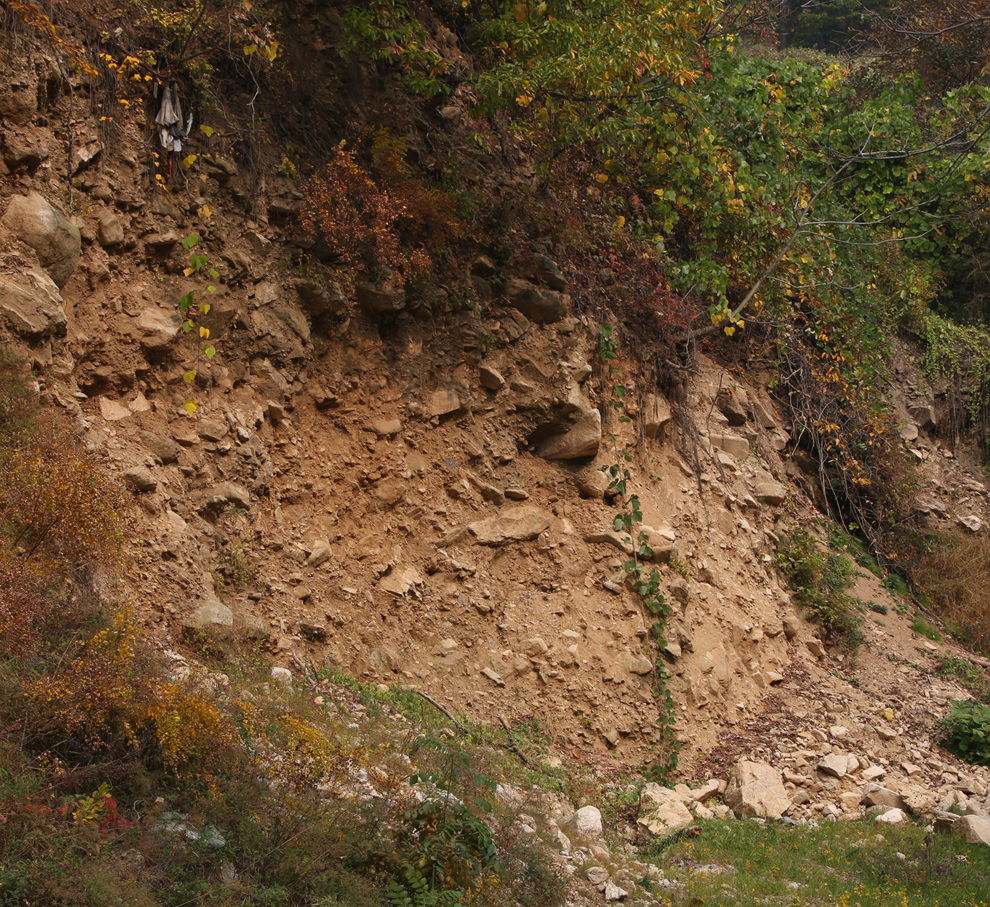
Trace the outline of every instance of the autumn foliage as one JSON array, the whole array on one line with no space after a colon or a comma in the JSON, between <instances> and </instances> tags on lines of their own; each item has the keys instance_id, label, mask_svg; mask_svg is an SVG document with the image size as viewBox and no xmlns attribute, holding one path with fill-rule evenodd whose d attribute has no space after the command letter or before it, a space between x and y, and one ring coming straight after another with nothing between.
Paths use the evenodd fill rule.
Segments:
<instances>
[{"instance_id":1,"label":"autumn foliage","mask_svg":"<svg viewBox=\"0 0 990 907\"><path fill-rule=\"evenodd\" d=\"M22 651L36 644L39 625L63 596L85 592L102 573L116 568L122 534L119 489L75 441L71 427L53 412L39 409L26 383L11 363L1 363L0 374L6 389L0 397L0 648Z\"/></svg>"},{"instance_id":2,"label":"autumn foliage","mask_svg":"<svg viewBox=\"0 0 990 907\"><path fill-rule=\"evenodd\" d=\"M374 278L390 272L400 284L426 273L433 267L436 254L457 227L453 200L438 190L428 187L413 177L402 159L404 148L381 129L372 139L369 166L359 163L356 151L342 142L327 165L309 183L300 219L304 231L313 239L324 244L335 264L362 271Z\"/></svg>"},{"instance_id":3,"label":"autumn foliage","mask_svg":"<svg viewBox=\"0 0 990 907\"><path fill-rule=\"evenodd\" d=\"M936 0L912 0L912 2L892 2L873 15L871 24L875 38L891 61L906 71L917 71L933 89L941 91L983 79L990 61L990 4L985 0L955 0L951 4Z\"/></svg>"}]
</instances>

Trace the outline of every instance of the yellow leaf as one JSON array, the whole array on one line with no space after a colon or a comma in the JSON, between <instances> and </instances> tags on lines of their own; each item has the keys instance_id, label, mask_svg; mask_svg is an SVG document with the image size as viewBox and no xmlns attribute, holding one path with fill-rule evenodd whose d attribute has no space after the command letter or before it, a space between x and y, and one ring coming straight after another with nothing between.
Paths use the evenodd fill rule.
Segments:
<instances>
[{"instance_id":1,"label":"yellow leaf","mask_svg":"<svg viewBox=\"0 0 990 907\"><path fill-rule=\"evenodd\" d=\"M196 378L197 374L197 370L191 369L184 373L183 380L187 383L191 384Z\"/></svg>"},{"instance_id":2,"label":"yellow leaf","mask_svg":"<svg viewBox=\"0 0 990 907\"><path fill-rule=\"evenodd\" d=\"M600 173L595 175L595 179L598 183L603 184L607 183L609 179L609 175L604 173Z\"/></svg>"},{"instance_id":3,"label":"yellow leaf","mask_svg":"<svg viewBox=\"0 0 990 907\"><path fill-rule=\"evenodd\" d=\"M208 314L211 307L209 303L199 303L199 309L202 314Z\"/></svg>"},{"instance_id":4,"label":"yellow leaf","mask_svg":"<svg viewBox=\"0 0 990 907\"><path fill-rule=\"evenodd\" d=\"M214 132L213 128L209 126L204 124L199 127L202 134L208 137L213 136Z\"/></svg>"},{"instance_id":5,"label":"yellow leaf","mask_svg":"<svg viewBox=\"0 0 990 907\"><path fill-rule=\"evenodd\" d=\"M257 45L253 45L244 46L244 55L248 56L252 55L257 52L258 48Z\"/></svg>"},{"instance_id":6,"label":"yellow leaf","mask_svg":"<svg viewBox=\"0 0 990 907\"><path fill-rule=\"evenodd\" d=\"M195 269L191 267L186 267L183 272L184 276L188 277L195 273Z\"/></svg>"},{"instance_id":7,"label":"yellow leaf","mask_svg":"<svg viewBox=\"0 0 990 907\"><path fill-rule=\"evenodd\" d=\"M213 213L213 210L209 204L199 207L199 213L205 220L211 217Z\"/></svg>"},{"instance_id":8,"label":"yellow leaf","mask_svg":"<svg viewBox=\"0 0 990 907\"><path fill-rule=\"evenodd\" d=\"M724 328L724 333L728 336L732 336L736 329L734 325L729 325Z\"/></svg>"},{"instance_id":9,"label":"yellow leaf","mask_svg":"<svg viewBox=\"0 0 990 907\"><path fill-rule=\"evenodd\" d=\"M195 154L189 154L182 162L184 167L187 169L191 168L199 156Z\"/></svg>"},{"instance_id":10,"label":"yellow leaf","mask_svg":"<svg viewBox=\"0 0 990 907\"><path fill-rule=\"evenodd\" d=\"M198 407L196 401L192 400L187 400L183 405L185 410L189 415L193 415L196 411Z\"/></svg>"},{"instance_id":11,"label":"yellow leaf","mask_svg":"<svg viewBox=\"0 0 990 907\"><path fill-rule=\"evenodd\" d=\"M204 326L200 326L199 333L201 338L205 339L209 338L210 332L208 328Z\"/></svg>"},{"instance_id":12,"label":"yellow leaf","mask_svg":"<svg viewBox=\"0 0 990 907\"><path fill-rule=\"evenodd\" d=\"M617 227L620 229L624 227L625 223L625 217L623 216L619 216L617 220Z\"/></svg>"}]
</instances>

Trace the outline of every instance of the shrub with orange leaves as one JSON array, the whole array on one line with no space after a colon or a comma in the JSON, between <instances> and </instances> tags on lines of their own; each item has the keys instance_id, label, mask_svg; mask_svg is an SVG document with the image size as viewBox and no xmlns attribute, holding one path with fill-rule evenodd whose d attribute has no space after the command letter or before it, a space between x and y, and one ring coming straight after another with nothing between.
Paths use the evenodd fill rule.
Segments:
<instances>
[{"instance_id":1,"label":"shrub with orange leaves","mask_svg":"<svg viewBox=\"0 0 990 907\"><path fill-rule=\"evenodd\" d=\"M147 712L149 691L145 682L135 672L135 661L138 631L126 608L115 614L109 626L91 638L78 655L61 671L26 685L25 692L37 709L35 717L42 735L56 743L72 738L80 738L90 748L99 751L130 748L137 745L143 717Z\"/></svg>"},{"instance_id":2,"label":"shrub with orange leaves","mask_svg":"<svg viewBox=\"0 0 990 907\"><path fill-rule=\"evenodd\" d=\"M160 679L152 663L143 638L126 607L115 613L108 627L92 637L66 668L26 686L25 692L37 709L36 720L40 735L54 748L71 739L80 739L95 752L118 754L141 751L177 777L197 776L206 778L225 763L236 740L233 723L213 703L187 686Z\"/></svg>"},{"instance_id":3,"label":"shrub with orange leaves","mask_svg":"<svg viewBox=\"0 0 990 907\"><path fill-rule=\"evenodd\" d=\"M39 628L54 607L53 599L70 587L83 588L102 570L113 570L119 557L122 535L120 489L74 441L70 425L58 414L44 410L15 363L0 360L0 492L0 648L22 653L39 644Z\"/></svg>"},{"instance_id":4,"label":"shrub with orange leaves","mask_svg":"<svg viewBox=\"0 0 990 907\"><path fill-rule=\"evenodd\" d=\"M341 266L361 269L373 275L390 270L401 284L428 269L431 263L429 254L421 247L404 247L400 235L401 221L408 216L406 205L394 196L391 190L380 185L356 159L355 153L342 142L337 148L333 158L320 174L310 181L300 217L303 228L311 238L322 240Z\"/></svg>"},{"instance_id":5,"label":"shrub with orange leaves","mask_svg":"<svg viewBox=\"0 0 990 907\"><path fill-rule=\"evenodd\" d=\"M777 389L780 400L791 411L795 445L809 453L818 464L819 502L835 521L866 539L879 564L891 567L897 556L893 549L896 539L891 531L910 508L918 481L896 432L896 422L880 401L871 385L847 381L841 353L821 331L811 341L803 332L791 330L780 356L781 382Z\"/></svg>"},{"instance_id":6,"label":"shrub with orange leaves","mask_svg":"<svg viewBox=\"0 0 990 907\"><path fill-rule=\"evenodd\" d=\"M3 535L3 566L11 570L15 561L26 580L43 582L58 573L71 578L96 563L115 560L121 537L118 513L119 493L94 462L57 439L59 427L52 423L0 451L0 518Z\"/></svg>"},{"instance_id":7,"label":"shrub with orange leaves","mask_svg":"<svg viewBox=\"0 0 990 907\"><path fill-rule=\"evenodd\" d=\"M350 750L338 740L334 740L311 723L293 714L283 714L277 720L279 736L285 736L280 746L284 756L275 769L275 776L292 789L301 790L320 784L335 784L344 779L359 762L358 753Z\"/></svg>"},{"instance_id":8,"label":"shrub with orange leaves","mask_svg":"<svg viewBox=\"0 0 990 907\"><path fill-rule=\"evenodd\" d=\"M201 774L208 773L223 765L236 739L232 723L214 704L180 685L172 683L158 683L154 685L148 716L165 767L180 778L194 770Z\"/></svg>"}]
</instances>

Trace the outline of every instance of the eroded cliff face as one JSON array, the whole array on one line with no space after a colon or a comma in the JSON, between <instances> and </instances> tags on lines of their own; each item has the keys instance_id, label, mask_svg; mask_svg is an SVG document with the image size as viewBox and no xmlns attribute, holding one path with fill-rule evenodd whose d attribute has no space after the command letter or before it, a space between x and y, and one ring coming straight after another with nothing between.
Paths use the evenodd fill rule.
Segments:
<instances>
[{"instance_id":1,"label":"eroded cliff face","mask_svg":"<svg viewBox=\"0 0 990 907\"><path fill-rule=\"evenodd\" d=\"M0 88L4 164L0 174L0 321L6 345L37 368L41 392L74 415L84 442L127 482L136 503L135 568L118 594L132 601L154 636L179 642L189 633L231 634L259 641L276 664L333 667L364 680L415 686L450 708L490 720L536 716L562 747L642 763L653 759L661 741L654 689L658 657L669 671L686 774L728 747L781 759L775 739L827 728L844 715L857 746L889 761L907 729L931 726L932 701L901 696L883 650L916 644L896 614L869 626L860 689L848 686L844 657L833 658L793 606L773 566L777 520L816 515L802 487L788 484L790 431L756 373L722 367L702 355L661 367L659 380L629 358L603 364L597 322L574 313L567 293L573 266L522 246L500 263L480 254L446 282L412 294L386 284L338 285L298 272L295 217L301 195L297 182L280 176L254 186L249 204L238 163L218 151L192 178L180 169L167 189L156 187L147 149L152 134L138 117L121 124L108 144L95 112L74 111L67 143L68 98L46 91L52 65L40 51L29 58L6 49L9 78ZM612 527L619 506L604 469L629 468L670 615L663 652L649 634L652 619L623 571L628 544ZM198 318L218 350L188 386L183 378L199 347L183 333L179 299L191 290L205 298L201 273L188 274L183 238L195 232L219 278L209 313ZM898 701L892 737L874 737L875 715ZM985 516L985 490L974 490L972 514ZM877 584L861 594L880 599L885 593ZM74 187L69 207L66 147Z\"/></svg>"}]
</instances>

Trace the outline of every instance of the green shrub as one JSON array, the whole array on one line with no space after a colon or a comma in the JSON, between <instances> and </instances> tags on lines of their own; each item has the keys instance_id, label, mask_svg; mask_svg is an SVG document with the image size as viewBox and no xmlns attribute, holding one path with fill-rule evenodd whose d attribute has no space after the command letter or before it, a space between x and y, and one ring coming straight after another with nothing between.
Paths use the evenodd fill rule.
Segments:
<instances>
[{"instance_id":1,"label":"green shrub","mask_svg":"<svg viewBox=\"0 0 990 907\"><path fill-rule=\"evenodd\" d=\"M854 614L854 599L844 591L852 581L852 564L845 556L826 550L805 528L799 527L782 538L776 556L776 564L787 580L799 603L810 611L829 636L844 638L849 644L856 645L863 640L859 628L860 618Z\"/></svg>"},{"instance_id":2,"label":"green shrub","mask_svg":"<svg viewBox=\"0 0 990 907\"><path fill-rule=\"evenodd\" d=\"M954 701L951 705L949 714L942 723L943 737L940 745L967 762L990 767L990 706L974 701Z\"/></svg>"}]
</instances>

